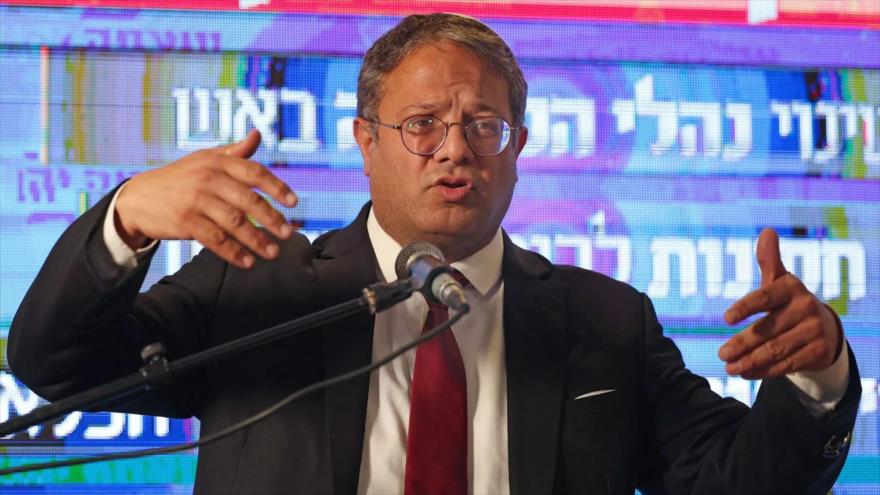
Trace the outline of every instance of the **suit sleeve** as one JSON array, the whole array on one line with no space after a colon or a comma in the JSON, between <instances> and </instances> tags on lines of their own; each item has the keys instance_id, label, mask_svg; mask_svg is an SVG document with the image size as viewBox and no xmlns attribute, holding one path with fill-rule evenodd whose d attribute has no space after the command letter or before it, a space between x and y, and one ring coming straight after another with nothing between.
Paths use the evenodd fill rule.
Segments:
<instances>
[{"instance_id":1,"label":"suit sleeve","mask_svg":"<svg viewBox=\"0 0 880 495\"><path fill-rule=\"evenodd\" d=\"M226 265L214 256L200 255L174 276L165 278L144 294L138 294L150 263L146 260L132 270L119 267L113 260L103 239L102 225L115 190L71 225L56 243L20 305L10 328L7 353L11 369L22 382L43 397L52 401L135 372L142 365L139 354L143 347L154 342L165 343L170 360L195 352L203 346L210 319L211 310L222 282ZM193 396L187 383L199 377L190 375L175 379L174 385L138 396L137 400L113 404L104 408L175 417L187 417L196 414L197 397Z\"/></svg>"},{"instance_id":2,"label":"suit sleeve","mask_svg":"<svg viewBox=\"0 0 880 495\"><path fill-rule=\"evenodd\" d=\"M833 410L819 417L812 416L802 402L801 391L784 377L764 380L752 409L731 398L722 399L711 391L706 380L693 374L685 368L680 352L673 342L663 335L650 300L643 295L645 331L644 340L644 381L649 402L654 444L647 463L648 471L641 484L645 493L827 493L841 471L847 452L861 392L858 370L853 355L849 350L850 377L847 391Z\"/></svg>"}]
</instances>

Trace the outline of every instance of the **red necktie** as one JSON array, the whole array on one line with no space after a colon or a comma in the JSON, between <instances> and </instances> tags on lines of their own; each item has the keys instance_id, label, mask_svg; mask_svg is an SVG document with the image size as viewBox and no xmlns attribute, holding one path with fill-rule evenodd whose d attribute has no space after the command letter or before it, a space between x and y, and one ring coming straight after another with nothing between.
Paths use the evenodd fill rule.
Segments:
<instances>
[{"instance_id":1,"label":"red necktie","mask_svg":"<svg viewBox=\"0 0 880 495\"><path fill-rule=\"evenodd\" d=\"M404 487L404 495L464 495L468 494L467 447L468 433L466 376L460 351L451 328L419 346L416 355L412 383ZM423 328L424 332L448 320L448 308L439 304L429 304L429 311Z\"/></svg>"}]
</instances>

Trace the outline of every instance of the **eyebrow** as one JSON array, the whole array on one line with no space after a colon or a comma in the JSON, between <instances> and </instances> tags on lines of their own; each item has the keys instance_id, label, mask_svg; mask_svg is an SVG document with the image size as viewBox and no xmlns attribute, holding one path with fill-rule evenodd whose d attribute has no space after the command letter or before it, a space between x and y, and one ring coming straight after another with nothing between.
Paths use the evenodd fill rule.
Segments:
<instances>
[{"instance_id":1,"label":"eyebrow","mask_svg":"<svg viewBox=\"0 0 880 495\"><path fill-rule=\"evenodd\" d=\"M395 116L400 117L404 117L412 114L413 111L420 111L431 112L437 108L437 106L433 104L429 103L418 103L416 104L412 104L405 107L396 112Z\"/></svg>"},{"instance_id":2,"label":"eyebrow","mask_svg":"<svg viewBox=\"0 0 880 495\"><path fill-rule=\"evenodd\" d=\"M430 103L414 103L416 104L406 106L397 111L394 115L396 118L401 119L405 117L408 117L414 113L432 113L438 107Z\"/></svg>"},{"instance_id":3,"label":"eyebrow","mask_svg":"<svg viewBox=\"0 0 880 495\"><path fill-rule=\"evenodd\" d=\"M413 111L421 112L432 113L440 106L432 103L416 103L404 107L397 112L396 112L395 116L399 118L407 117L413 115ZM476 104L476 113L487 111L493 112L494 115L502 115L500 111L488 104L482 101Z\"/></svg>"}]
</instances>

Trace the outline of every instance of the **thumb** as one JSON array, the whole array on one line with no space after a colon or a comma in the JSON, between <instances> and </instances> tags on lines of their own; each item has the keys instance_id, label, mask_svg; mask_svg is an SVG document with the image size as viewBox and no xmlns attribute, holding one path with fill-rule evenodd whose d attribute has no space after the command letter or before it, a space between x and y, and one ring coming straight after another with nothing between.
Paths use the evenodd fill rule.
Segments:
<instances>
[{"instance_id":1,"label":"thumb","mask_svg":"<svg viewBox=\"0 0 880 495\"><path fill-rule=\"evenodd\" d=\"M259 131L255 129L252 129L243 140L219 147L217 150L224 154L241 158L250 158L256 151L258 149L261 142L261 135Z\"/></svg>"},{"instance_id":2,"label":"thumb","mask_svg":"<svg viewBox=\"0 0 880 495\"><path fill-rule=\"evenodd\" d=\"M771 228L764 228L761 232L757 243L756 254L761 273L761 287L765 287L771 284L775 280L788 273L782 262L779 244L779 238L777 232Z\"/></svg>"}]
</instances>

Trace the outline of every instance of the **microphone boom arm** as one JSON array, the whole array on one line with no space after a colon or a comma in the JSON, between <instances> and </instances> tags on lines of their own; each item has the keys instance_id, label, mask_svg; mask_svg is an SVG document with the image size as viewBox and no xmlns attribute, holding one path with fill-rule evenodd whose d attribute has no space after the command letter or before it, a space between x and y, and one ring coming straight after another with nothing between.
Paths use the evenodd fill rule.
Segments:
<instances>
[{"instance_id":1,"label":"microphone boom arm","mask_svg":"<svg viewBox=\"0 0 880 495\"><path fill-rule=\"evenodd\" d=\"M181 358L172 362L166 361L164 344L154 343L143 348L140 355L145 364L135 373L37 408L27 414L15 417L0 424L0 438L59 417L74 411L95 408L138 392L154 389L171 382L173 376L230 356L333 321L365 311L374 314L390 307L410 297L415 292L408 280L388 284L378 283L365 288L362 296L271 327Z\"/></svg>"}]
</instances>

